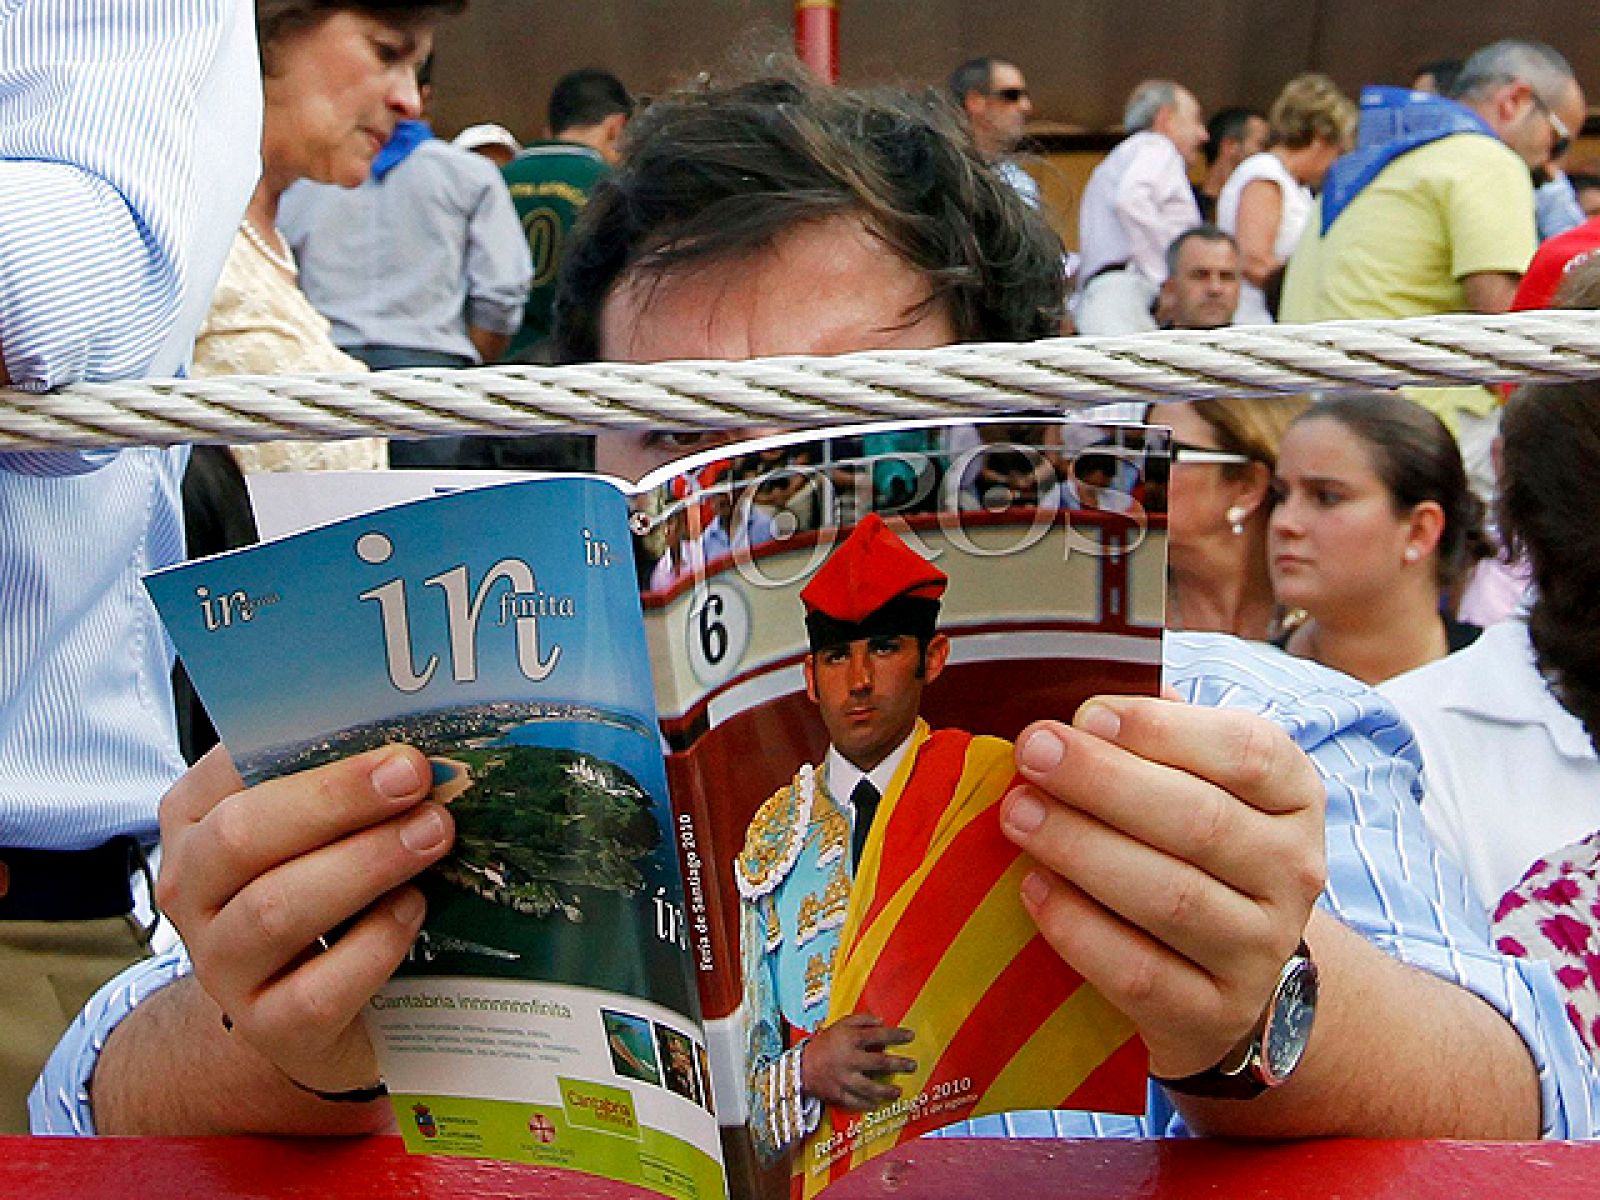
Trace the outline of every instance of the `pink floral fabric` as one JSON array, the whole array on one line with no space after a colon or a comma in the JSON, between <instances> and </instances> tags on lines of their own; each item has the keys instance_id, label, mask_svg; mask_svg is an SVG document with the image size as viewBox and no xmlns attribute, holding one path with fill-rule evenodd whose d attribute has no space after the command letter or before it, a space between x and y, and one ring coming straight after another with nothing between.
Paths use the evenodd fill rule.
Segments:
<instances>
[{"instance_id":1,"label":"pink floral fabric","mask_svg":"<svg viewBox=\"0 0 1600 1200\"><path fill-rule=\"evenodd\" d=\"M1567 995L1566 1013L1592 1054L1600 1058L1600 831L1574 844L1535 861L1520 881L1502 897L1492 917L1497 948L1508 955L1548 960Z\"/></svg>"}]
</instances>

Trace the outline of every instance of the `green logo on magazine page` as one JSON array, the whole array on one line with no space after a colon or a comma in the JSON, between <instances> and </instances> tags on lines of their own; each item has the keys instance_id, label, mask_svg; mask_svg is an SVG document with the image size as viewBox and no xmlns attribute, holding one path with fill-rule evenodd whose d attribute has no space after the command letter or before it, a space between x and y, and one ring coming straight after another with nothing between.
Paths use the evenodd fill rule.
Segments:
<instances>
[{"instance_id":1,"label":"green logo on magazine page","mask_svg":"<svg viewBox=\"0 0 1600 1200\"><path fill-rule=\"evenodd\" d=\"M585 1081L559 1078L563 1105L568 1122L574 1126L639 1140L641 1135L631 1095L626 1090Z\"/></svg>"}]
</instances>

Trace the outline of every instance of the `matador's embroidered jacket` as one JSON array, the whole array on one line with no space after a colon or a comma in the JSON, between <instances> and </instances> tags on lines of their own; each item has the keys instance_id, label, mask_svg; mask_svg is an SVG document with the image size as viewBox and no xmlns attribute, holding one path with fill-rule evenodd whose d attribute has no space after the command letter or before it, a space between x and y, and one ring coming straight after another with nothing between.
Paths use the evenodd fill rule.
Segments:
<instances>
[{"instance_id":1,"label":"matador's embroidered jacket","mask_svg":"<svg viewBox=\"0 0 1600 1200\"><path fill-rule=\"evenodd\" d=\"M769 1158L781 1154L819 1122L820 1104L800 1094L800 1042L825 1024L841 931L850 912L854 878L850 862L851 814L829 794L821 768L805 765L790 784L773 795L753 817L734 872L741 897L741 959L747 1023L746 1082L752 1131L758 1149ZM954 730L931 731L920 719L912 736L912 748L886 788L862 855L861 876L875 871L882 854L883 830L901 806L927 807L935 813L966 806L978 790L998 796L1013 776L1011 744Z\"/></svg>"}]
</instances>

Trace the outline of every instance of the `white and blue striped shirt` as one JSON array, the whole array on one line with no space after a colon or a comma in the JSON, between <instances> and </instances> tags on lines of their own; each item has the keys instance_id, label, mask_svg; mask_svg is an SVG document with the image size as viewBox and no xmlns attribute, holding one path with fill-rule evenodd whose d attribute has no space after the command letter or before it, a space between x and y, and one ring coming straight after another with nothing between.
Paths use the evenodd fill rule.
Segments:
<instances>
[{"instance_id":1,"label":"white and blue striped shirt","mask_svg":"<svg viewBox=\"0 0 1600 1200\"><path fill-rule=\"evenodd\" d=\"M261 100L251 0L10 0L0 6L0 348L14 387L39 391L74 381L176 375L182 369L259 171ZM182 558L179 488L184 451L143 449L120 452L0 454L0 846L71 849L99 844L114 834L153 832L158 800L179 771L167 678L171 650L139 581L140 573Z\"/></svg>"},{"instance_id":2,"label":"white and blue striped shirt","mask_svg":"<svg viewBox=\"0 0 1600 1200\"><path fill-rule=\"evenodd\" d=\"M1328 883L1320 906L1393 957L1466 988L1503 1014L1528 1046L1539 1072L1543 1137L1582 1140L1600 1136L1600 1074L1565 1013L1565 998L1546 962L1505 957L1492 948L1488 919L1459 868L1435 850L1426 832L1418 799L1421 758L1410 730L1386 700L1367 686L1308 661L1217 635L1169 634L1165 643L1165 680L1193 703L1258 711L1284 728L1319 770L1327 786L1326 835ZM1077 1112L1032 1112L980 1118L939 1131L945 1136L1069 1137L1179 1135L1189 1132L1162 1090L1151 1084L1146 1117L1138 1119Z\"/></svg>"},{"instance_id":3,"label":"white and blue striped shirt","mask_svg":"<svg viewBox=\"0 0 1600 1200\"><path fill-rule=\"evenodd\" d=\"M1491 946L1488 923L1459 871L1432 851L1416 799L1420 760L1409 730L1379 693L1337 673L1266 647L1215 635L1177 634L1166 637L1166 680L1193 703L1258 711L1285 728L1321 772L1328 788L1327 825L1328 886L1321 902L1328 911L1394 957L1453 982L1478 995L1504 1015L1528 1045L1539 1071L1543 1135L1555 1138L1591 1138L1600 1133L1600 1077L1565 1013L1565 1002L1546 962L1502 957ZM132 967L97 995L62 1040L30 1098L31 1125L35 1133L93 1134L88 1082L106 1038L139 1001L190 971L182 948ZM1178 1135L1188 1132L1159 1088L1151 1087L1148 1114L1140 1119L1073 1112L1033 1112L981 1118L939 1132L957 1136L1068 1137Z\"/></svg>"}]
</instances>

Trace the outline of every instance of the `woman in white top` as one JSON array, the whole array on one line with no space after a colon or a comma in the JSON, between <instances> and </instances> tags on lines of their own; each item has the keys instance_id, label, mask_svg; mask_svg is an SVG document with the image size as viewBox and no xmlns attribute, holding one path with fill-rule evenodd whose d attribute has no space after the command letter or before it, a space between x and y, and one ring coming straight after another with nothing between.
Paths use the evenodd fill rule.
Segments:
<instances>
[{"instance_id":1,"label":"woman in white top","mask_svg":"<svg viewBox=\"0 0 1600 1200\"><path fill-rule=\"evenodd\" d=\"M1218 199L1217 224L1235 237L1240 249L1244 281L1234 323L1272 323L1273 315L1268 299L1297 244L1313 208L1312 188L1319 186L1329 167L1353 142L1357 117L1355 105L1323 74L1304 74L1288 82L1268 114L1273 137L1270 148L1245 160L1230 177Z\"/></svg>"}]
</instances>

